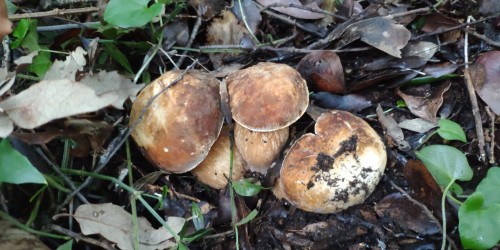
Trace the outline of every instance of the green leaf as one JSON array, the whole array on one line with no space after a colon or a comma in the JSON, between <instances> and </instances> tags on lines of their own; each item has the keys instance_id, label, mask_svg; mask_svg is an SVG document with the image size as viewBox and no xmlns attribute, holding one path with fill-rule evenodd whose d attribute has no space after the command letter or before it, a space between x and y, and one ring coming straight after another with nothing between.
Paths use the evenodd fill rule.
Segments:
<instances>
[{"instance_id":1,"label":"green leaf","mask_svg":"<svg viewBox=\"0 0 500 250\"><path fill-rule=\"evenodd\" d=\"M107 22L119 27L123 28L140 27L145 25L151 21L154 17L158 16L162 9L162 4L158 3L155 3L148 7L150 0L110 0L106 8L104 15L104 20Z\"/></svg>"},{"instance_id":2,"label":"green leaf","mask_svg":"<svg viewBox=\"0 0 500 250\"><path fill-rule=\"evenodd\" d=\"M114 44L105 42L107 43L102 43L104 46L105 51L107 51L115 61L116 61L130 73L133 74L130 64L127 58L126 57Z\"/></svg>"},{"instance_id":3,"label":"green leaf","mask_svg":"<svg viewBox=\"0 0 500 250\"><path fill-rule=\"evenodd\" d=\"M10 46L11 50L12 49L18 48L21 44L27 33L30 25L30 23L28 19L21 19L18 23L14 30L13 29L12 35L14 38Z\"/></svg>"},{"instance_id":4,"label":"green leaf","mask_svg":"<svg viewBox=\"0 0 500 250\"><path fill-rule=\"evenodd\" d=\"M256 217L258 213L258 211L254 209L254 210L251 211L246 217L235 224L236 226L240 226L246 224Z\"/></svg>"},{"instance_id":5,"label":"green leaf","mask_svg":"<svg viewBox=\"0 0 500 250\"><path fill-rule=\"evenodd\" d=\"M464 248L469 249L490 249L500 241L500 204L497 203L487 207L484 206L484 195L480 192L474 192L459 209L458 215L459 217L459 229L461 241Z\"/></svg>"},{"instance_id":6,"label":"green leaf","mask_svg":"<svg viewBox=\"0 0 500 250\"><path fill-rule=\"evenodd\" d=\"M194 202L192 204L192 209L193 223L195 227L196 230L201 230L205 228L204 216L199 206Z\"/></svg>"},{"instance_id":7,"label":"green leaf","mask_svg":"<svg viewBox=\"0 0 500 250\"><path fill-rule=\"evenodd\" d=\"M184 243L180 242L179 241L177 248L179 250L189 250L189 249Z\"/></svg>"},{"instance_id":8,"label":"green leaf","mask_svg":"<svg viewBox=\"0 0 500 250\"><path fill-rule=\"evenodd\" d=\"M23 38L20 46L26 48L31 52L35 51L39 51L41 48L38 42L38 33L36 29L37 27L37 20L28 20L29 23L28 32Z\"/></svg>"},{"instance_id":9,"label":"green leaf","mask_svg":"<svg viewBox=\"0 0 500 250\"><path fill-rule=\"evenodd\" d=\"M252 183L253 179L251 178L244 178L246 179L241 179L237 181L233 181L232 185L236 193L242 196L246 196L246 197L258 195L257 194L264 188L260 185Z\"/></svg>"},{"instance_id":10,"label":"green leaf","mask_svg":"<svg viewBox=\"0 0 500 250\"><path fill-rule=\"evenodd\" d=\"M473 173L471 168L468 163L467 159L463 153L457 149L453 147L445 145L432 145L423 148L419 151L416 152L417 157L422 161L438 184L443 187L447 186L450 182L454 182L456 180L467 181L472 179Z\"/></svg>"},{"instance_id":11,"label":"green leaf","mask_svg":"<svg viewBox=\"0 0 500 250\"><path fill-rule=\"evenodd\" d=\"M438 123L439 127L437 131L439 135L443 138L447 140L457 140L461 141L465 143L467 142L466 137L464 131L460 125L450 120L446 119L440 119Z\"/></svg>"},{"instance_id":12,"label":"green leaf","mask_svg":"<svg viewBox=\"0 0 500 250\"><path fill-rule=\"evenodd\" d=\"M2 139L0 142L0 183L3 182L17 184L28 183L32 183L47 184L46 180L40 172L31 164L27 158L13 148L10 143L7 139Z\"/></svg>"},{"instance_id":13,"label":"green leaf","mask_svg":"<svg viewBox=\"0 0 500 250\"><path fill-rule=\"evenodd\" d=\"M72 248L73 240L70 240L68 241L62 245L61 245L56 249L59 250L72 250Z\"/></svg>"},{"instance_id":14,"label":"green leaf","mask_svg":"<svg viewBox=\"0 0 500 250\"><path fill-rule=\"evenodd\" d=\"M50 59L50 53L46 51L40 51L38 55L37 56L33 58L33 60L32 64L30 64L28 68L30 72L35 73L42 80L44 76L47 71L48 71L52 64L52 62Z\"/></svg>"},{"instance_id":15,"label":"green leaf","mask_svg":"<svg viewBox=\"0 0 500 250\"><path fill-rule=\"evenodd\" d=\"M212 231L208 229L201 229L203 230L199 230L194 233L184 237L182 237L182 242L188 244L195 241L200 239L204 237L206 235Z\"/></svg>"},{"instance_id":16,"label":"green leaf","mask_svg":"<svg viewBox=\"0 0 500 250\"><path fill-rule=\"evenodd\" d=\"M494 204L500 204L500 196L498 190L500 187L500 167L491 167L488 171L487 175L479 184L476 189L476 192L481 192L484 196L484 202L483 207L487 207Z\"/></svg>"}]
</instances>

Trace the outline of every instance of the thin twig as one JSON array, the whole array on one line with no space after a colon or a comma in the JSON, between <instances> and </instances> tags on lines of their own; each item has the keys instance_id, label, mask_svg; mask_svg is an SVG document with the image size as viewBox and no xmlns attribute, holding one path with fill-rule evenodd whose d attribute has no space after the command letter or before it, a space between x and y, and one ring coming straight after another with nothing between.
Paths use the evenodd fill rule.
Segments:
<instances>
[{"instance_id":1,"label":"thin twig","mask_svg":"<svg viewBox=\"0 0 500 250\"><path fill-rule=\"evenodd\" d=\"M477 98L473 84L468 65L468 33L465 33L464 50L464 64L465 62L464 71L464 76L467 88L469 94L469 98L472 106L472 113L474 117L475 123L476 135L477 135L479 151L480 155L479 156L479 160L486 163L485 142L481 116L479 110ZM467 24L470 20L470 16L467 20Z\"/></svg>"},{"instance_id":2,"label":"thin twig","mask_svg":"<svg viewBox=\"0 0 500 250\"><path fill-rule=\"evenodd\" d=\"M142 110L138 118L130 127L123 129L117 137L113 139L105 153L101 156L98 164L93 173L98 173L102 170L121 147L129 136L133 130L142 120L144 115L156 98L162 94L167 90L178 82L183 79L184 75L192 68L198 63L195 61L185 69L181 74L181 75L167 85L159 92L150 98ZM80 186L67 196L65 200L60 204L56 210L56 213L61 210L64 206L70 202L76 194L86 187L92 182L93 178L89 176Z\"/></svg>"},{"instance_id":3,"label":"thin twig","mask_svg":"<svg viewBox=\"0 0 500 250\"><path fill-rule=\"evenodd\" d=\"M492 46L499 47L500 47L500 42L494 41L493 40L489 38L484 35L478 33L469 29L467 29L464 31L482 40L488 44Z\"/></svg>"},{"instance_id":4,"label":"thin twig","mask_svg":"<svg viewBox=\"0 0 500 250\"><path fill-rule=\"evenodd\" d=\"M79 233L76 233L72 231L54 224L52 224L49 228L57 232L68 236L78 241L83 241L96 246L106 249L112 250L116 249L110 242L100 239L102 240L98 240L88 237L86 237Z\"/></svg>"},{"instance_id":5,"label":"thin twig","mask_svg":"<svg viewBox=\"0 0 500 250\"><path fill-rule=\"evenodd\" d=\"M198 16L191 32L189 41L188 42L186 46L186 47L190 48L192 45L198 33L198 31L202 23L202 16L199 14L198 15ZM184 51L182 55L177 62L175 66L177 68L181 66L184 61L186 57L184 56L188 53L187 49L186 51ZM196 12L200 14L201 10L199 10Z\"/></svg>"},{"instance_id":6,"label":"thin twig","mask_svg":"<svg viewBox=\"0 0 500 250\"><path fill-rule=\"evenodd\" d=\"M60 171L60 167L52 161L44 154L40 148L35 148L35 150L46 162L52 169L52 170L56 172L74 192L77 188L71 180L64 174ZM90 202L79 192L75 193L79 199L84 203L89 204Z\"/></svg>"},{"instance_id":7,"label":"thin twig","mask_svg":"<svg viewBox=\"0 0 500 250\"><path fill-rule=\"evenodd\" d=\"M97 12L99 9L99 7L83 7L85 8L65 9L55 9L48 11L31 13L15 14L9 15L9 19L12 20L18 20L26 18L41 18L46 17L59 16L73 14L79 14Z\"/></svg>"},{"instance_id":8,"label":"thin twig","mask_svg":"<svg viewBox=\"0 0 500 250\"><path fill-rule=\"evenodd\" d=\"M99 22L89 22L85 23L74 23L58 25L44 26L38 26L37 28L37 32L43 32L58 31L71 29L84 28L92 28L92 26L98 25L101 23Z\"/></svg>"}]
</instances>

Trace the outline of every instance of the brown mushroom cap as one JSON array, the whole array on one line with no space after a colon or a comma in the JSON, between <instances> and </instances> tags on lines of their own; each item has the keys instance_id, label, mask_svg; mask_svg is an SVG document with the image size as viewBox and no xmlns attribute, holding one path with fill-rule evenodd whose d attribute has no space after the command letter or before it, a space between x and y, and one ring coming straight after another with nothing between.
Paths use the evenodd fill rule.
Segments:
<instances>
[{"instance_id":1,"label":"brown mushroom cap","mask_svg":"<svg viewBox=\"0 0 500 250\"><path fill-rule=\"evenodd\" d=\"M227 185L229 176L230 165L230 145L229 132L227 127L223 127L219 137L210 150L206 158L195 168L191 172L200 182L217 189L222 189ZM244 176L245 170L243 164L243 160L236 146L234 147L233 170L232 180L240 180Z\"/></svg>"},{"instance_id":2,"label":"brown mushroom cap","mask_svg":"<svg viewBox=\"0 0 500 250\"><path fill-rule=\"evenodd\" d=\"M268 63L260 63L256 65L242 70L237 71L227 76L226 81L228 89L229 101L234 120L244 127L253 131L258 131L262 132L280 129L288 126L300 118L304 113L307 107L309 99L307 86L305 81L296 70L289 66L284 64Z\"/></svg>"},{"instance_id":3,"label":"brown mushroom cap","mask_svg":"<svg viewBox=\"0 0 500 250\"><path fill-rule=\"evenodd\" d=\"M335 93L344 94L346 91L343 68L340 59L336 53L328 50L321 50L312 52L303 57L297 66L297 69L305 80L306 80L311 90L325 91Z\"/></svg>"},{"instance_id":4,"label":"brown mushroom cap","mask_svg":"<svg viewBox=\"0 0 500 250\"><path fill-rule=\"evenodd\" d=\"M246 165L249 170L265 174L271 165L275 160L287 142L289 134L289 128L287 127L278 130L267 132L256 132L245 128L236 122L234 129L235 137L235 143L247 165Z\"/></svg>"},{"instance_id":5,"label":"brown mushroom cap","mask_svg":"<svg viewBox=\"0 0 500 250\"><path fill-rule=\"evenodd\" d=\"M219 80L197 71L190 71L177 83L157 97L144 115L142 120L132 132L132 136L150 162L160 168L171 172L180 173L191 170L205 158L210 148L217 138L221 129L223 121L223 116L220 109ZM149 99L156 94L181 75L183 71L171 71L164 74L143 89L133 104L130 119L130 126L136 121Z\"/></svg>"},{"instance_id":6,"label":"brown mushroom cap","mask_svg":"<svg viewBox=\"0 0 500 250\"><path fill-rule=\"evenodd\" d=\"M321 213L334 213L363 202L370 195L381 178L383 174L387 160L385 147L379 136L364 120L344 111L331 111L323 114L318 120L315 126L316 135L312 134L306 134L296 141L284 159L283 165L280 172L280 185L288 201L294 205L306 211Z\"/></svg>"}]
</instances>

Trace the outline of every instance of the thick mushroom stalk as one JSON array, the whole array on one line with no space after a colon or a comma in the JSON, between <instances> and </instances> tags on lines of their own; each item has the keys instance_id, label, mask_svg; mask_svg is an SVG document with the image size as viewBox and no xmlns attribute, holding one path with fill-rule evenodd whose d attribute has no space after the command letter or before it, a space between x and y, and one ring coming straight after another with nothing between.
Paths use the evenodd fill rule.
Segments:
<instances>
[{"instance_id":1,"label":"thick mushroom stalk","mask_svg":"<svg viewBox=\"0 0 500 250\"><path fill-rule=\"evenodd\" d=\"M220 107L219 81L215 78L197 71L190 71L184 75L181 80L158 96L143 116L142 120L132 132L132 137L150 162L157 167L175 173L187 172L197 166L207 155L211 147L216 140L222 127L223 117ZM130 124L134 124L149 100L181 75L182 71L168 71L144 88L133 104L130 119Z\"/></svg>"},{"instance_id":2,"label":"thick mushroom stalk","mask_svg":"<svg viewBox=\"0 0 500 250\"><path fill-rule=\"evenodd\" d=\"M387 161L387 157L384 144L376 132L364 120L344 111L330 111L320 116L315 126L315 134L305 134L294 143L285 157L280 173L280 185L286 199L295 206L306 211L321 213L334 213L363 202L372 193L383 174Z\"/></svg>"},{"instance_id":3,"label":"thick mushroom stalk","mask_svg":"<svg viewBox=\"0 0 500 250\"><path fill-rule=\"evenodd\" d=\"M266 63L260 63L254 66L231 73L225 80L227 86L230 106L233 117L237 124L235 131L235 141L250 170L265 174L272 163L277 157L283 148L288 138L288 126L298 120L306 111L309 99L307 85L305 81L296 70L286 64Z\"/></svg>"}]
</instances>

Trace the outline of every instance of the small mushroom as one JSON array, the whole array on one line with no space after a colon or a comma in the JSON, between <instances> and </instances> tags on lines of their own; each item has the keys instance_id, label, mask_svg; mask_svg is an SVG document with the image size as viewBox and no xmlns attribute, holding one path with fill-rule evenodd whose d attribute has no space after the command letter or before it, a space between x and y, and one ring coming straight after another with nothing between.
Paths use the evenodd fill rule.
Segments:
<instances>
[{"instance_id":1,"label":"small mushroom","mask_svg":"<svg viewBox=\"0 0 500 250\"><path fill-rule=\"evenodd\" d=\"M252 171L264 174L266 173L268 169L280 153L288 140L289 132L289 128L287 127L281 129L268 132L255 132L245 128L237 123L236 123L234 128L235 138L235 144L248 164L247 168Z\"/></svg>"},{"instance_id":2,"label":"small mushroom","mask_svg":"<svg viewBox=\"0 0 500 250\"><path fill-rule=\"evenodd\" d=\"M315 51L306 55L302 59L297 66L297 69L307 82L311 90L316 91L325 91L340 94L344 94L346 91L343 68L340 59L336 53L326 50L321 51Z\"/></svg>"},{"instance_id":3,"label":"small mushroom","mask_svg":"<svg viewBox=\"0 0 500 250\"><path fill-rule=\"evenodd\" d=\"M324 113L320 116L315 126L315 134L305 134L294 143L285 157L280 173L280 179L279 183L286 199L295 206L306 211L321 213L334 213L363 202L372 193L383 174L387 161L387 157L384 144L376 132L364 120L344 111L333 111Z\"/></svg>"},{"instance_id":4,"label":"small mushroom","mask_svg":"<svg viewBox=\"0 0 500 250\"><path fill-rule=\"evenodd\" d=\"M296 70L286 64L266 63L260 63L254 66L232 73L225 79L227 86L230 106L233 117L237 124L235 128L235 141L250 170L265 174L267 170L283 148L288 138L288 126L298 120L306 111L309 99L307 85L305 81Z\"/></svg>"},{"instance_id":5,"label":"small mushroom","mask_svg":"<svg viewBox=\"0 0 500 250\"><path fill-rule=\"evenodd\" d=\"M176 173L181 173L189 171L199 164L207 155L212 145L216 140L222 127L223 117L220 107L219 81L215 78L197 71L188 71L180 81L162 93L155 99L138 124L132 132L132 137L150 162L159 168ZM130 117L130 125L134 124L149 100L155 95L159 93L169 84L182 75L182 71L177 70L167 72L151 83L142 90L133 104Z\"/></svg>"},{"instance_id":6,"label":"small mushroom","mask_svg":"<svg viewBox=\"0 0 500 250\"><path fill-rule=\"evenodd\" d=\"M202 162L190 172L201 182L213 188L222 189L227 185L229 176L230 164L230 146L229 131L227 127L223 127L219 137L210 150L209 153L203 162ZM244 176L245 170L243 164L243 160L236 146L234 147L233 170L232 180L240 180Z\"/></svg>"}]
</instances>

